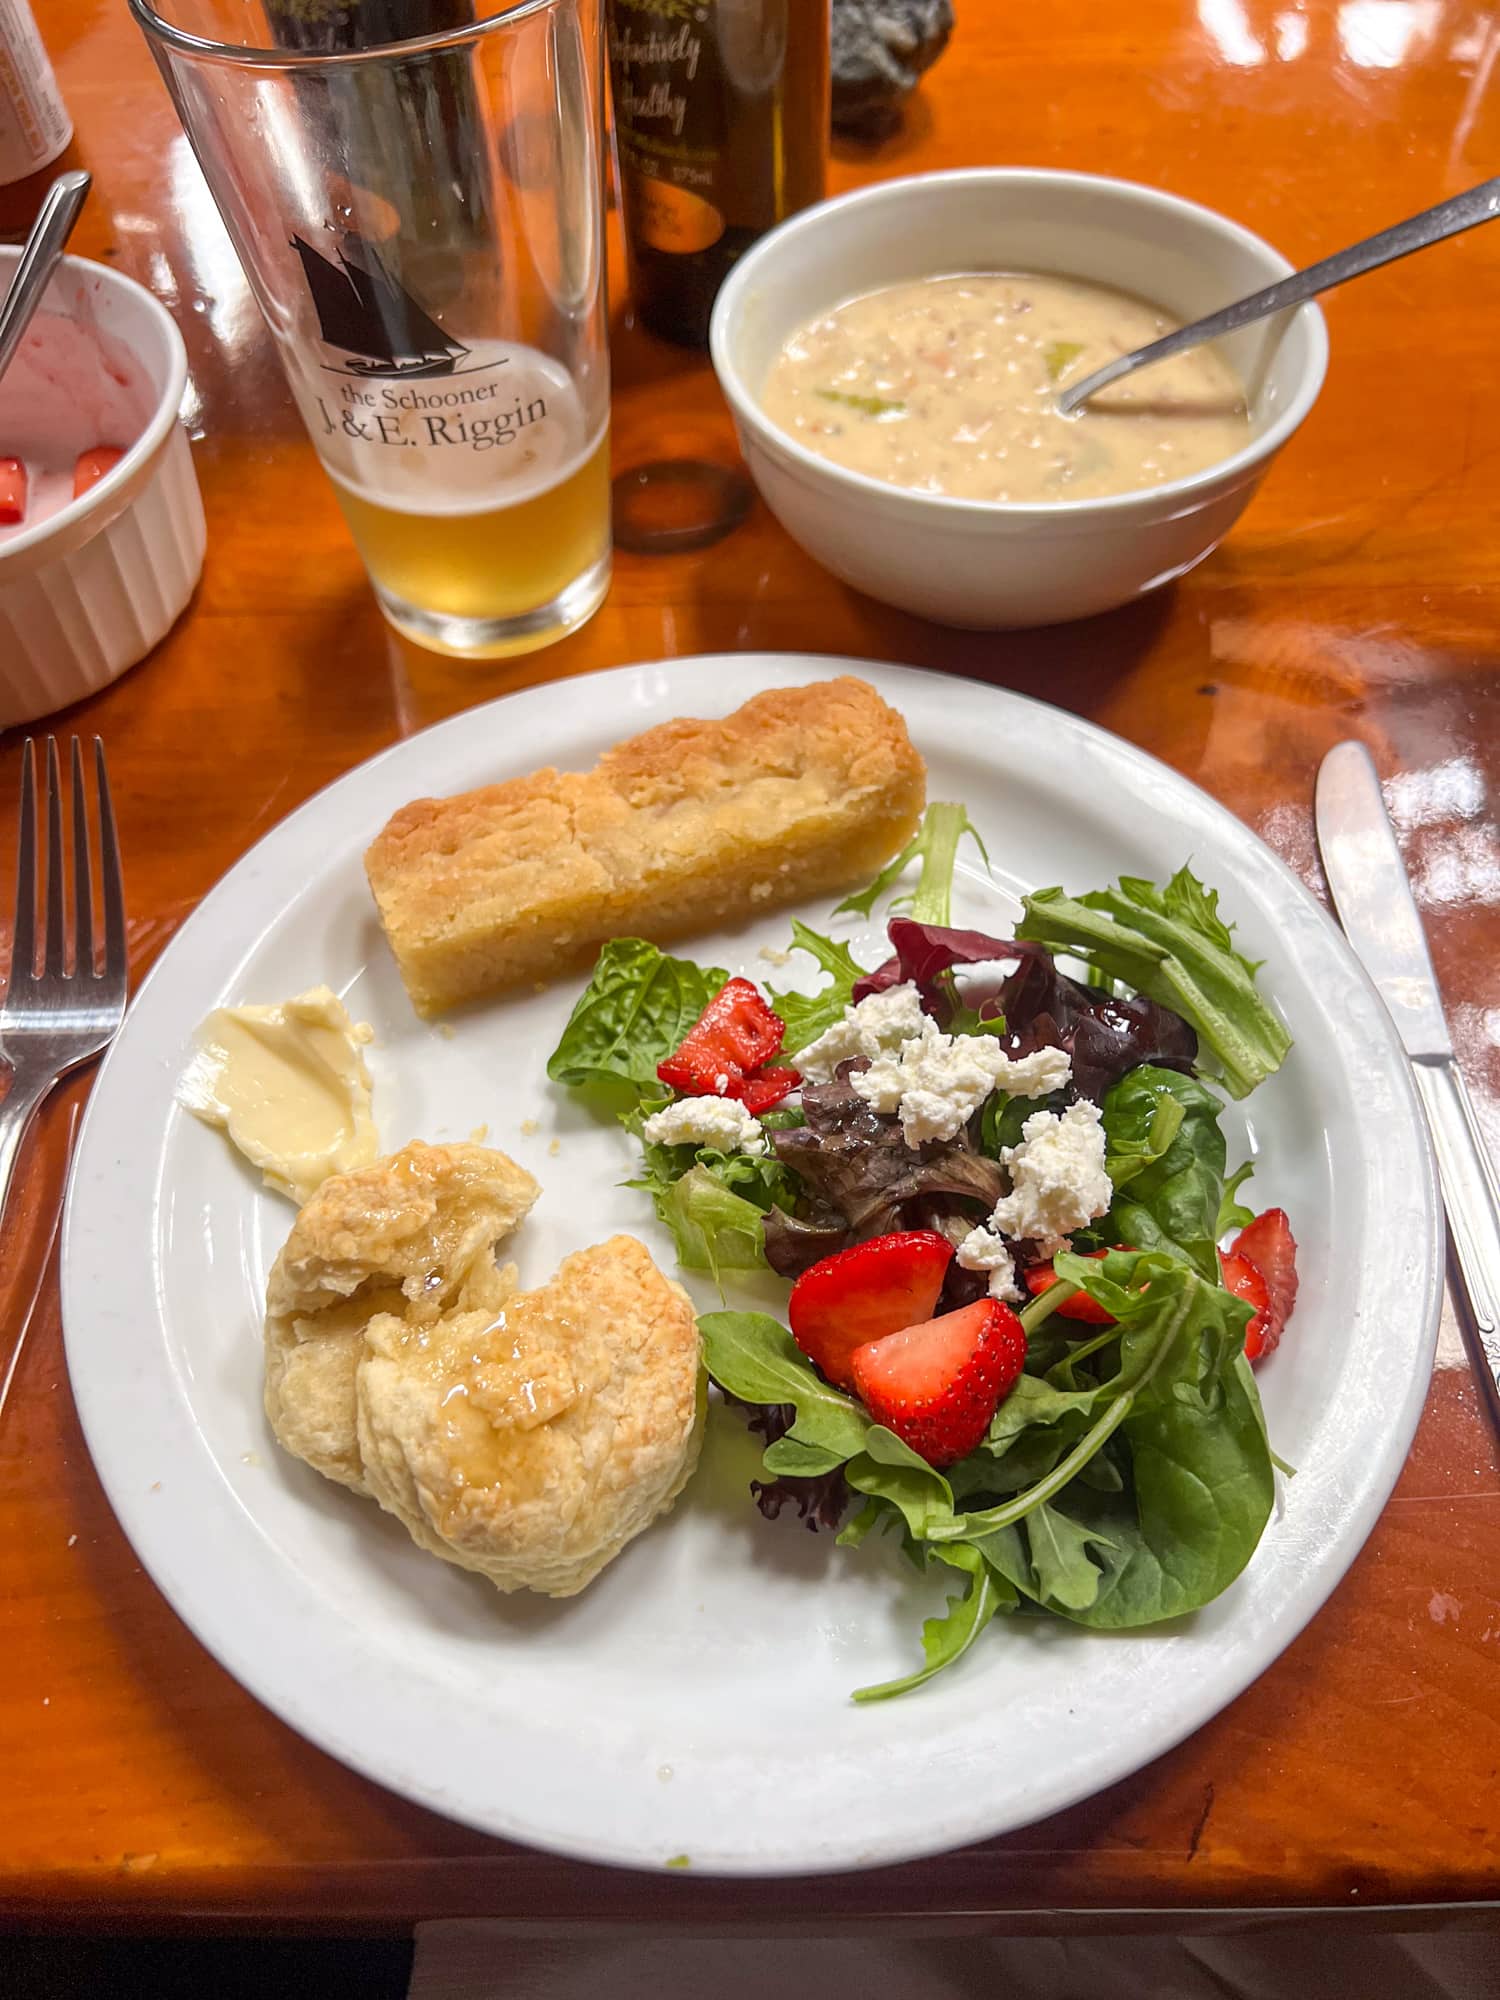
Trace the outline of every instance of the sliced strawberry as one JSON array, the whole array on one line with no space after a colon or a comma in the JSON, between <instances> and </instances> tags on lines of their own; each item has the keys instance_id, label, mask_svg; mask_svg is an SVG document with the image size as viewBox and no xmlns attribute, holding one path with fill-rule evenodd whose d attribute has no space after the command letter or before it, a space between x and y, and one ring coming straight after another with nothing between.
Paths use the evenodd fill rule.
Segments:
<instances>
[{"instance_id":1,"label":"sliced strawberry","mask_svg":"<svg viewBox=\"0 0 1500 2000\"><path fill-rule=\"evenodd\" d=\"M1273 1351L1294 1308L1298 1291L1295 1243L1286 1213L1277 1207L1263 1212L1241 1231L1231 1251L1253 1262L1262 1274L1270 1297L1260 1347L1252 1352L1247 1336L1246 1353L1252 1358Z\"/></svg>"},{"instance_id":2,"label":"sliced strawberry","mask_svg":"<svg viewBox=\"0 0 1500 2000\"><path fill-rule=\"evenodd\" d=\"M748 1070L768 1061L780 1049L785 1033L784 1024L752 982L742 977L728 980L707 1006L683 1044L704 1041Z\"/></svg>"},{"instance_id":3,"label":"sliced strawberry","mask_svg":"<svg viewBox=\"0 0 1500 2000\"><path fill-rule=\"evenodd\" d=\"M15 457L0 457L0 524L11 525L24 522L27 500L27 473L23 461Z\"/></svg>"},{"instance_id":4,"label":"sliced strawberry","mask_svg":"<svg viewBox=\"0 0 1500 2000\"><path fill-rule=\"evenodd\" d=\"M1247 1359L1254 1361L1274 1346L1279 1333L1267 1340L1271 1305L1267 1280L1256 1263L1235 1248L1229 1252L1218 1252L1224 1286L1236 1297L1250 1304L1254 1310L1254 1316L1246 1326L1244 1349Z\"/></svg>"},{"instance_id":5,"label":"sliced strawberry","mask_svg":"<svg viewBox=\"0 0 1500 2000\"><path fill-rule=\"evenodd\" d=\"M80 453L76 459L73 478L73 498L79 498L116 466L125 455L124 449L110 446L96 446Z\"/></svg>"},{"instance_id":6,"label":"sliced strawberry","mask_svg":"<svg viewBox=\"0 0 1500 2000\"><path fill-rule=\"evenodd\" d=\"M736 1062L704 1046L692 1047L690 1036L672 1056L658 1064L657 1073L660 1080L686 1095L737 1096L745 1080L743 1068Z\"/></svg>"},{"instance_id":7,"label":"sliced strawberry","mask_svg":"<svg viewBox=\"0 0 1500 2000\"><path fill-rule=\"evenodd\" d=\"M778 1052L786 1028L751 981L734 977L719 990L673 1054L658 1065L658 1076L675 1088L697 1094L740 1095L734 1085Z\"/></svg>"},{"instance_id":8,"label":"sliced strawberry","mask_svg":"<svg viewBox=\"0 0 1500 2000\"><path fill-rule=\"evenodd\" d=\"M853 1382L869 1413L934 1466L950 1465L974 1450L986 1432L998 1403L1009 1393L1024 1370L1027 1336L1013 1311L999 1300L987 1299L859 1346L852 1355Z\"/></svg>"},{"instance_id":9,"label":"sliced strawberry","mask_svg":"<svg viewBox=\"0 0 1500 2000\"><path fill-rule=\"evenodd\" d=\"M745 1078L738 1088L732 1088L728 1094L736 1096L752 1114L757 1116L773 1107L801 1084L800 1073L790 1067L772 1067Z\"/></svg>"},{"instance_id":10,"label":"sliced strawberry","mask_svg":"<svg viewBox=\"0 0 1500 2000\"><path fill-rule=\"evenodd\" d=\"M832 1384L845 1388L852 1386L851 1357L855 1349L929 1317L936 1306L953 1253L953 1245L937 1232L915 1231L889 1234L867 1240L814 1264L794 1283L789 1304L789 1323L796 1342Z\"/></svg>"},{"instance_id":11,"label":"sliced strawberry","mask_svg":"<svg viewBox=\"0 0 1500 2000\"><path fill-rule=\"evenodd\" d=\"M1114 1324L1113 1316L1086 1293L1077 1291L1055 1309L1060 1316L1100 1326ZM1035 1297L1059 1281L1051 1261L1028 1267L1022 1275L1031 1294ZM1109 1254L1106 1249L1079 1254L1098 1260Z\"/></svg>"}]
</instances>

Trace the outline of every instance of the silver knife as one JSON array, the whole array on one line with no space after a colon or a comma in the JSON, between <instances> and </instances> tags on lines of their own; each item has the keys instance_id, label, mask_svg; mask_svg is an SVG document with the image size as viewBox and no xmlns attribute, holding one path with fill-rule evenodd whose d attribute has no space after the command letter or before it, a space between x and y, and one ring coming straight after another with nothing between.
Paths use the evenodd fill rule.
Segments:
<instances>
[{"instance_id":1,"label":"silver knife","mask_svg":"<svg viewBox=\"0 0 1500 2000\"><path fill-rule=\"evenodd\" d=\"M1315 788L1316 833L1335 906L1348 940L1385 1001L1411 1063L1434 1144L1451 1242L1467 1298L1470 1322L1498 1418L1500 1414L1500 1186L1454 1053L1421 921L1370 754L1362 742L1350 740L1337 745L1323 760Z\"/></svg>"}]
</instances>

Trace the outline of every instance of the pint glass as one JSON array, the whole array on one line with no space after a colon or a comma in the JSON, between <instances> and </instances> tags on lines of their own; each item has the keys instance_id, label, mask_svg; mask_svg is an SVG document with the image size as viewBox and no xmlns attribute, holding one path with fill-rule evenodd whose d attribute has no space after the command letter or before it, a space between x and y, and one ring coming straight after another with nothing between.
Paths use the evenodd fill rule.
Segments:
<instances>
[{"instance_id":1,"label":"pint glass","mask_svg":"<svg viewBox=\"0 0 1500 2000\"><path fill-rule=\"evenodd\" d=\"M542 646L582 623L599 605L609 584L608 360L605 328L598 0L131 0L273 336L294 396L391 624L421 644L463 657L491 657Z\"/></svg>"}]
</instances>

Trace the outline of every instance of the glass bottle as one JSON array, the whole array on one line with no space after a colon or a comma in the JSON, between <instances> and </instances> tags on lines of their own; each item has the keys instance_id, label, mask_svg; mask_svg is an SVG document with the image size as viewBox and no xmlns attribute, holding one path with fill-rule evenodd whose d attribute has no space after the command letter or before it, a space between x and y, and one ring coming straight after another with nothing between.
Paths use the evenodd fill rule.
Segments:
<instances>
[{"instance_id":1,"label":"glass bottle","mask_svg":"<svg viewBox=\"0 0 1500 2000\"><path fill-rule=\"evenodd\" d=\"M829 126L829 0L607 0L609 59L628 257L635 310L650 329L681 344L705 345L713 299L732 264L759 235L824 194Z\"/></svg>"}]
</instances>

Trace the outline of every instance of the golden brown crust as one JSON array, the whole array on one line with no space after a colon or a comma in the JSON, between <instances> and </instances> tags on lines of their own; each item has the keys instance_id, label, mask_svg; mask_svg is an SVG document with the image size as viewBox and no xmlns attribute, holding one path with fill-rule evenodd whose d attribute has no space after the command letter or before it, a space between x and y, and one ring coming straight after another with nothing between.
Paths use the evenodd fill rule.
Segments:
<instances>
[{"instance_id":1,"label":"golden brown crust","mask_svg":"<svg viewBox=\"0 0 1500 2000\"><path fill-rule=\"evenodd\" d=\"M508 1299L503 1314L452 1311L419 1344L389 1315L371 1321L357 1384L359 1450L369 1492L428 1551L485 1575L503 1592L528 1587L553 1596L573 1595L676 1499L696 1464L701 1439L698 1336L693 1306L679 1286L661 1273L642 1244L623 1234L566 1258L548 1285Z\"/></svg>"},{"instance_id":2,"label":"golden brown crust","mask_svg":"<svg viewBox=\"0 0 1500 2000\"><path fill-rule=\"evenodd\" d=\"M327 1476L380 1503L426 1551L487 1576L501 1591L527 1587L559 1596L575 1593L676 1498L698 1459L703 1416L698 1337L692 1303L635 1239L623 1235L568 1257L546 1286L520 1293L514 1267L496 1268L493 1245L523 1217L539 1190L506 1156L475 1146L433 1147L415 1143L374 1166L326 1181L298 1217L268 1284L265 1404L279 1443Z\"/></svg>"},{"instance_id":3,"label":"golden brown crust","mask_svg":"<svg viewBox=\"0 0 1500 2000\"><path fill-rule=\"evenodd\" d=\"M615 747L587 775L546 770L444 800L419 799L396 813L365 855L372 892L414 1005L427 1016L520 980L549 976L581 963L610 936L629 933L664 941L745 913L835 889L876 868L911 834L925 801L925 770L900 717L865 682L846 676L809 686L766 691L721 721L673 720Z\"/></svg>"}]
</instances>

